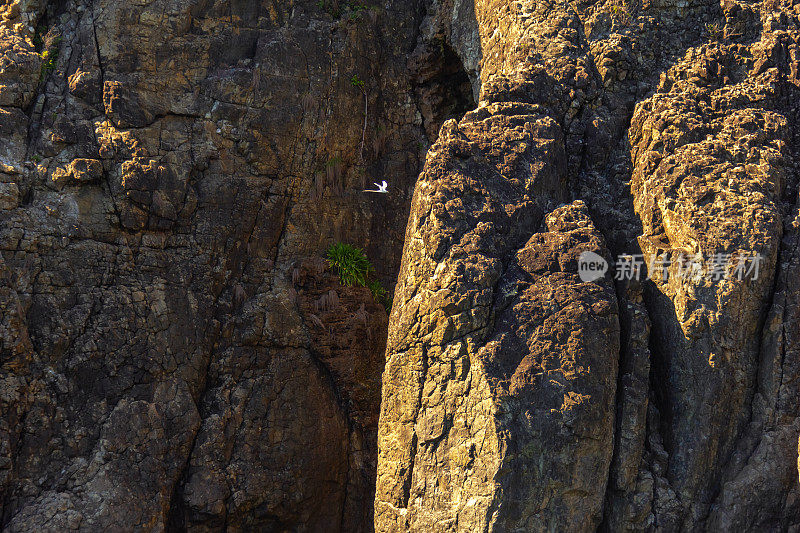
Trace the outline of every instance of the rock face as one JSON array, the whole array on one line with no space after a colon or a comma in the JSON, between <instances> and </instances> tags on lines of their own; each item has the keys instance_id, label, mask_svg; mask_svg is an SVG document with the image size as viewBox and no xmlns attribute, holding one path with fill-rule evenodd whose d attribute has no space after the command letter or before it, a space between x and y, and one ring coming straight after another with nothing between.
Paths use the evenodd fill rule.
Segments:
<instances>
[{"instance_id":1,"label":"rock face","mask_svg":"<svg viewBox=\"0 0 800 533\"><path fill-rule=\"evenodd\" d=\"M444 125L415 189L390 325L380 424L375 526L380 531L790 530L799 526L797 459L797 335L798 143L800 44L797 6L727 2L573 3L474 1L480 37L480 99L478 109ZM579 280L576 257L585 250L608 257L637 253L659 262L641 266L642 279ZM451 29L454 50L474 49Z\"/></svg>"},{"instance_id":2,"label":"rock face","mask_svg":"<svg viewBox=\"0 0 800 533\"><path fill-rule=\"evenodd\" d=\"M798 443L800 436L800 6L790 1L693 0L538 2L532 0L240 1L0 0L0 528L4 531L467 531L793 530L799 528ZM390 317L365 287L343 287L322 259L326 247L338 240L363 247L395 299ZM619 254L646 254L668 265L666 277L652 264L639 279L612 279ZM760 256L758 276L723 276L715 257ZM590 250L612 264L606 276L585 282L577 272L580 255ZM390 195L362 195L362 189L386 179Z\"/></svg>"},{"instance_id":3,"label":"rock face","mask_svg":"<svg viewBox=\"0 0 800 533\"><path fill-rule=\"evenodd\" d=\"M364 248L385 285L396 277L412 188L428 142L407 57L424 42L416 2L389 2L367 9L341 2L12 1L0 1L0 470L0 526L4 531L123 530L371 530L380 388L387 327L386 311L365 288L343 287L321 260L327 246L339 240ZM360 191L381 178L389 180L392 195L370 196Z\"/></svg>"},{"instance_id":4,"label":"rock face","mask_svg":"<svg viewBox=\"0 0 800 533\"><path fill-rule=\"evenodd\" d=\"M616 382L619 329L615 294L610 281L587 285L578 279L577 262L581 251L605 252L603 242L580 201L547 214L542 229L516 250L504 270L499 270L498 248L481 248L500 232L520 235L509 227L511 206L497 206L494 221L476 221L450 200L450 209L424 212L428 230L419 245L437 247L442 233L435 230L443 217L463 221L467 230L441 262L425 265L431 283L423 288L399 285L395 296L403 299L403 316L392 315L402 327L393 327L384 382L384 399L379 437L380 465L394 465L402 470L379 470L375 525L380 530L446 530L470 524L477 528L497 527L501 530L594 529L602 518L603 488L613 446L613 411ZM438 178L430 206L442 205L438 200L470 183L459 171ZM467 259L468 265L449 271L451 253ZM485 196L473 193L476 208L493 196L489 190ZM540 216L516 221L521 231ZM412 267L406 263L400 279L410 279ZM421 344L408 343L417 331L423 335ZM486 327L493 317L495 327Z\"/></svg>"}]
</instances>

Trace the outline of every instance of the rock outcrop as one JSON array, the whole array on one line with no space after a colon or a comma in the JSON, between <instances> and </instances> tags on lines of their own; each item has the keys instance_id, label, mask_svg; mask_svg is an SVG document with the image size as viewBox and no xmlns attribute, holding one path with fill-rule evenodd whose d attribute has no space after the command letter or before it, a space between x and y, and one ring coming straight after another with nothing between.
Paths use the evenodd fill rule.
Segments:
<instances>
[{"instance_id":1,"label":"rock outcrop","mask_svg":"<svg viewBox=\"0 0 800 533\"><path fill-rule=\"evenodd\" d=\"M378 531L790 530L800 525L798 502L796 382L797 294L792 286L797 262L800 53L797 6L786 4L753 5L733 2L571 3L475 1L481 48L479 108L443 128L416 187L391 319L383 386L375 524ZM628 276L622 270L588 283L578 279L577 255L589 250L614 259L628 253Z\"/></svg>"},{"instance_id":2,"label":"rock outcrop","mask_svg":"<svg viewBox=\"0 0 800 533\"><path fill-rule=\"evenodd\" d=\"M0 0L0 528L4 531L467 531L698 531L793 530L799 528L798 441L800 437L800 7L796 1L689 0L537 2L533 0L241 1ZM323 260L326 247L338 240L363 248L394 298L390 316L366 287L344 287ZM605 276L586 281L577 270L584 251L611 264ZM641 276L614 276L615 267L630 268L642 253ZM386 179L391 194L362 195L362 189ZM719 262L732 256L748 276L733 275Z\"/></svg>"},{"instance_id":3,"label":"rock outcrop","mask_svg":"<svg viewBox=\"0 0 800 533\"><path fill-rule=\"evenodd\" d=\"M368 8L340 2L157 2L0 0L0 310L0 513L3 531L124 530L371 530L381 373L386 334L386 311L365 288L342 287L321 259L327 246L339 240L364 248L385 285L390 285L398 268L411 191L428 143L407 58L418 44L421 15L402 0ZM360 190L385 178L393 194L373 198Z\"/></svg>"}]
</instances>

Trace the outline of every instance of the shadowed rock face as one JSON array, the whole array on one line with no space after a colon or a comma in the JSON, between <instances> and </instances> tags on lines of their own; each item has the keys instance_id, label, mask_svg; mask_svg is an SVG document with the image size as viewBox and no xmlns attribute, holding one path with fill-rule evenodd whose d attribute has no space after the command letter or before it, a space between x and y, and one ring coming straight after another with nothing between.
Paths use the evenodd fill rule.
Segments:
<instances>
[{"instance_id":1,"label":"shadowed rock face","mask_svg":"<svg viewBox=\"0 0 800 533\"><path fill-rule=\"evenodd\" d=\"M380 388L387 324L386 312L366 288L342 287L321 259L327 246L339 240L364 248L386 286L397 272L411 190L428 143L407 64L409 55L425 38L419 31L422 14L414 1L382 2L380 9L352 10L342 2L101 2L0 1L0 365L0 527L7 531L80 530L371 530ZM359 191L384 178L393 194L371 198Z\"/></svg>"},{"instance_id":2,"label":"shadowed rock face","mask_svg":"<svg viewBox=\"0 0 800 533\"><path fill-rule=\"evenodd\" d=\"M228 531L490 531L791 530L800 526L797 462L800 431L800 202L800 36L797 3L694 0L536 2L532 0L236 1L0 0L0 529L7 531L121 530ZM397 281L390 318L365 287L343 287L323 261L324 249L339 240L364 248L385 286ZM668 279L581 281L576 264L585 250L614 261L619 254L658 254L670 263ZM761 254L759 279L677 278L681 257L730 254ZM385 178L390 195L363 195L360 190Z\"/></svg>"}]
</instances>

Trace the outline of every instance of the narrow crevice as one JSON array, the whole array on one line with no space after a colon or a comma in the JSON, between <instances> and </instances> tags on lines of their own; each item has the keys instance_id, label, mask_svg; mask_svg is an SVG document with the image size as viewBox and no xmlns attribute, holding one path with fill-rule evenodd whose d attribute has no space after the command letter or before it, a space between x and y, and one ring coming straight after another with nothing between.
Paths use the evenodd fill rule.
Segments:
<instances>
[{"instance_id":1,"label":"narrow crevice","mask_svg":"<svg viewBox=\"0 0 800 533\"><path fill-rule=\"evenodd\" d=\"M619 281L613 280L618 308L619 336L618 366L614 404L614 436L612 444L611 460L606 478L606 489L603 502L601 523L598 527L599 532L611 532L609 511L617 491L614 486L614 466L620 453L621 427L621 414L624 397L624 387L623 383L624 369L628 360L628 348L630 343L631 329L631 319L627 311L623 312L623 305L627 305L627 299L624 289Z\"/></svg>"},{"instance_id":2,"label":"narrow crevice","mask_svg":"<svg viewBox=\"0 0 800 533\"><path fill-rule=\"evenodd\" d=\"M409 62L410 73L418 108L423 118L423 124L428 137L432 143L437 139L439 131L444 122L450 119L460 120L466 112L476 108L477 104L474 100L470 78L460 58L444 37L438 36L431 41L418 46Z\"/></svg>"},{"instance_id":3,"label":"narrow crevice","mask_svg":"<svg viewBox=\"0 0 800 533\"><path fill-rule=\"evenodd\" d=\"M190 452L187 456L185 461L180 470L176 481L173 488L169 503L169 507L166 511L165 530L168 533L177 533L187 530L185 522L185 507L183 504L183 487L188 480L187 476L194 447L199 429L193 437L190 448Z\"/></svg>"},{"instance_id":4,"label":"narrow crevice","mask_svg":"<svg viewBox=\"0 0 800 533\"><path fill-rule=\"evenodd\" d=\"M410 454L408 464L408 470L402 486L402 501L400 507L404 508L408 508L413 479L413 475L417 449L419 443L417 433L414 430L410 445ZM416 427L417 422L422 408L422 403L425 379L428 371L428 355L426 346L422 345L422 369L420 378L418 382L419 390L417 400L417 410L416 408L412 427Z\"/></svg>"},{"instance_id":5,"label":"narrow crevice","mask_svg":"<svg viewBox=\"0 0 800 533\"><path fill-rule=\"evenodd\" d=\"M655 287L648 283L644 288L642 296L645 307L652 323L648 343L651 359L649 378L649 400L659 414L659 423L657 428L653 428L660 435L666 452L671 455L669 432L671 425L671 414L672 410L669 401L668 383L669 379L668 356L665 347L669 346L659 331L664 325L656 318L662 315L657 312L654 300L667 297L658 291Z\"/></svg>"}]
</instances>

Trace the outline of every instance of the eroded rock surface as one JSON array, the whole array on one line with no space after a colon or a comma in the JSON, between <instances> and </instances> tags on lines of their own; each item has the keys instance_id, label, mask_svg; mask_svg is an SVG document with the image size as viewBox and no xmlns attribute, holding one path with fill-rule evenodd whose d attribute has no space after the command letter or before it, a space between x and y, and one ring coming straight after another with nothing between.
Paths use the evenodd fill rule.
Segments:
<instances>
[{"instance_id":1,"label":"eroded rock surface","mask_svg":"<svg viewBox=\"0 0 800 533\"><path fill-rule=\"evenodd\" d=\"M799 525L796 392L796 290L792 288L797 253L798 113L800 102L798 7L787 2L758 5L732 2L565 3L486 1L473 4L481 42L479 107L459 121L446 124L430 152L415 192L390 326L380 427L376 527L380 531L709 530L790 530ZM602 252L605 241L610 254L656 255L668 271L641 265L641 282L608 277L582 284L569 257L588 249ZM759 258L759 272L738 277L718 261L742 256ZM679 273L694 256L698 275L682 278ZM578 218L584 229L578 238L572 221ZM614 432L612 456L606 455L610 432Z\"/></svg>"},{"instance_id":2,"label":"eroded rock surface","mask_svg":"<svg viewBox=\"0 0 800 533\"><path fill-rule=\"evenodd\" d=\"M790 1L689 0L536 2L532 0L238 1L0 0L0 527L5 531L123 530L292 531L794 530L800 527L798 472L800 339L800 192L800 5ZM321 256L337 240L364 247L385 286L397 282L390 318L366 288L342 287ZM760 255L758 279L677 275L687 256L700 257L701 273L710 273L715 255ZM655 254L670 264L667 278L611 279L618 255ZM587 250L610 260L612 272L592 282L581 281L577 260ZM390 195L362 195L362 189L386 179Z\"/></svg>"},{"instance_id":3,"label":"eroded rock surface","mask_svg":"<svg viewBox=\"0 0 800 533\"><path fill-rule=\"evenodd\" d=\"M0 382L0 516L7 531L239 530L371 531L380 386L387 325L386 311L365 288L344 288L321 260L327 246L339 240L364 248L385 285L391 286L398 267L411 190L428 142L406 58L423 41L416 2L398 1L363 8L342 2L120 2L115 0L58 2L0 1L0 340L2 347ZM389 180L392 194L376 198L360 191L381 179Z\"/></svg>"}]
</instances>

